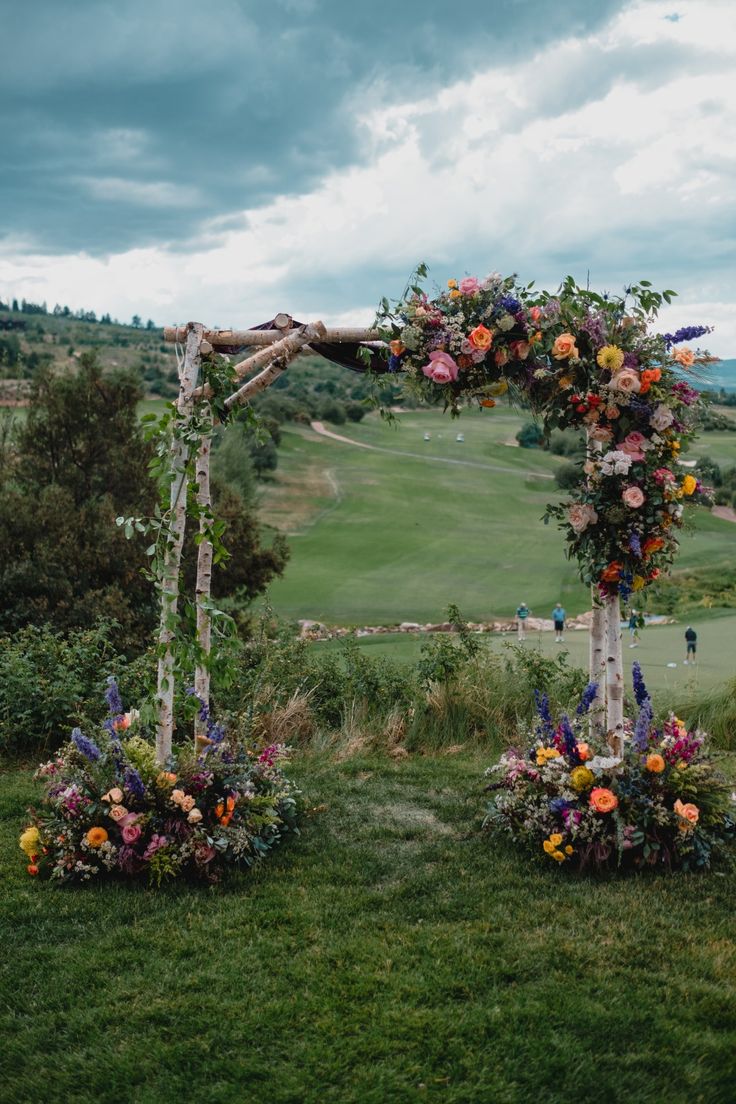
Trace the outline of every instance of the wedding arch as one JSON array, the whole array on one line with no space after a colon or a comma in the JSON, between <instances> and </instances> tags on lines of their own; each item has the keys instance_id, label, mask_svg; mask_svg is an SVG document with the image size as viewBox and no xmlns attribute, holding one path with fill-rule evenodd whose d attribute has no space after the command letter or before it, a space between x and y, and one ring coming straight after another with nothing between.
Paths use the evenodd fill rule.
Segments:
<instances>
[{"instance_id":1,"label":"wedding arch","mask_svg":"<svg viewBox=\"0 0 736 1104\"><path fill-rule=\"evenodd\" d=\"M672 563L682 520L682 500L701 491L696 478L677 471L679 448L693 434L698 395L685 376L701 355L675 346L709 332L706 326L687 327L674 334L657 334L652 328L662 303L670 301L674 291L655 292L645 279L614 298L579 287L568 277L553 295L495 273L485 279L451 280L431 298L421 285L427 270L419 266L398 302L382 301L373 327L329 328L319 321L303 325L284 313L262 326L240 331L207 329L197 321L164 329L164 339L178 346L179 396L159 430L158 453L167 498L152 525L158 537L149 550L160 597L156 759L162 765L171 754L174 723L174 656L181 557L188 512L198 525L195 692L204 705L195 724L195 739L206 740L204 725L209 705L212 610L210 590L213 561L217 559L221 533L210 506L209 467L213 427L274 383L298 353L312 350L354 369L401 374L411 391L457 415L465 403L490 408L507 391L527 403L548 431L555 427L585 431L588 452L571 502L549 506L546 520L554 517L565 531L568 554L578 560L582 580L590 585L593 609L590 637L590 673L599 690L591 715L597 734L605 733L614 754L621 753L624 731L620 601L651 583ZM120 519L119 523L133 526L135 519Z\"/></svg>"}]
</instances>

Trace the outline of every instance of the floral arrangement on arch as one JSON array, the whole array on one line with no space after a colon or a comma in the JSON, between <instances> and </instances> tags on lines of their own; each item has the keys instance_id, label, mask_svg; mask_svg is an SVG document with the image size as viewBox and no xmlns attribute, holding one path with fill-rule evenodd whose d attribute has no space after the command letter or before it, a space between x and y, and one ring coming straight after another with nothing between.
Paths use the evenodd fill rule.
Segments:
<instances>
[{"instance_id":1,"label":"floral arrangement on arch","mask_svg":"<svg viewBox=\"0 0 736 1104\"><path fill-rule=\"evenodd\" d=\"M280 768L287 750L279 744L254 752L228 742L222 728L208 719L208 732L199 751L185 752L162 768L155 763L154 748L136 732L137 712L124 713L116 683L110 679L106 696L110 712L97 741L74 729L69 744L35 773L45 786L42 807L34 811L18 843L26 856L28 874L45 876L60 883L86 882L110 877L144 879L158 886L167 878L184 877L209 883L219 881L226 868L251 866L265 857L287 832L295 829L297 791Z\"/></svg>"},{"instance_id":2,"label":"floral arrangement on arch","mask_svg":"<svg viewBox=\"0 0 736 1104\"><path fill-rule=\"evenodd\" d=\"M487 773L491 795L484 826L505 833L546 860L574 869L658 866L669 869L700 870L709 868L713 859L726 853L726 845L735 838L734 802L708 751L705 733L690 730L673 714L661 727L654 724L652 704L638 665L634 663L634 689L639 711L635 725L629 725L621 758L592 746L587 735L587 712L595 697L595 683L586 687L574 716L552 720L546 696L537 694L538 722L533 730L520 731L521 746L508 749Z\"/></svg>"},{"instance_id":3,"label":"floral arrangement on arch","mask_svg":"<svg viewBox=\"0 0 736 1104\"><path fill-rule=\"evenodd\" d=\"M707 326L686 327L671 335L650 332L660 307L676 293L653 291L646 280L628 289L622 297L609 297L580 288L568 277L555 295L516 285L515 278L493 274L481 281L474 277L448 281L448 287L431 299L416 282L393 309L385 301L378 319L390 348L389 370L406 374L412 388L429 401L441 400L456 415L465 401L490 409L509 388L524 396L549 432L552 427L583 429L588 437L588 457L572 502L547 508L566 531L569 554L579 560L583 582L598 584L603 597L620 593L622 598L654 581L672 560L678 545L676 532L683 524L683 501L704 493L698 479L677 469L681 450L694 433L700 398L686 377L690 369L708 355L679 345L711 332Z\"/></svg>"}]
</instances>

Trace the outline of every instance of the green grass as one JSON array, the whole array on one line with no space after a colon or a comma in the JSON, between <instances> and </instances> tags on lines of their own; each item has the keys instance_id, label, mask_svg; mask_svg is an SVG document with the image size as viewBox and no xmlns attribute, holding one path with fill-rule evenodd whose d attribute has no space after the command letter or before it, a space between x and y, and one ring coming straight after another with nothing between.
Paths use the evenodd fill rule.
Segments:
<instances>
[{"instance_id":1,"label":"green grass","mask_svg":"<svg viewBox=\"0 0 736 1104\"><path fill-rule=\"evenodd\" d=\"M671 625L649 626L640 633L640 646L634 650L629 648L629 635L625 631L623 637L624 668L627 687L631 688L631 664L635 658L641 664L647 685L654 692L676 692L679 701L685 696L722 685L724 681L736 675L736 654L733 649L736 638L736 615L731 611L711 610L687 621L698 631L698 662L695 667L685 666L684 622ZM357 645L373 656L383 655L397 661L412 662L418 659L422 645L430 639L429 634L409 634L401 633L356 638ZM588 633L582 630L566 632L564 645L556 645L553 632L528 633L527 647L539 648L545 656L554 656L566 651L573 666L588 667ZM483 635L479 637L483 645L500 653L508 642L516 643L516 633ZM340 640L314 643L316 649L329 650L340 648ZM675 668L667 667L670 662L678 664Z\"/></svg>"},{"instance_id":2,"label":"green grass","mask_svg":"<svg viewBox=\"0 0 736 1104\"><path fill-rule=\"evenodd\" d=\"M547 502L558 500L561 494L551 477L561 460L548 453L510 446L522 419L514 412L499 409L484 414L471 412L454 422L436 410L403 413L398 427L387 426L372 414L361 423L331 429L383 451L361 448L318 437L309 428L285 427L278 470L263 496L262 516L289 532L292 557L284 577L273 584L270 598L277 612L290 618L314 618L336 624L371 624L440 620L447 603L454 600L471 620L511 615L521 599L546 616L559 599L572 614L589 607L588 594L579 582L575 565L565 559L563 537L554 525L544 526L540 520ZM684 533L679 564L686 568L731 562L735 535L733 525L698 509L693 531ZM464 443L455 440L458 431L464 434Z\"/></svg>"},{"instance_id":3,"label":"green grass","mask_svg":"<svg viewBox=\"0 0 736 1104\"><path fill-rule=\"evenodd\" d=\"M158 893L121 885L63 892L27 878L15 843L24 805L36 792L27 775L5 775L2 790L3 914L2 1097L8 1104L119 1101L129 1104L167 1104L174 1101L268 1101L272 1104L379 1104L438 1100L446 1104L550 1104L577 1099L646 1104L724 1104L733 1099L735 1003L732 880L720 875L590 880L531 862L479 833L484 760L457 757L331 762L314 756L293 767L311 805L326 806L306 820L302 837L284 848L256 875L212 890L173 888Z\"/></svg>"}]
</instances>

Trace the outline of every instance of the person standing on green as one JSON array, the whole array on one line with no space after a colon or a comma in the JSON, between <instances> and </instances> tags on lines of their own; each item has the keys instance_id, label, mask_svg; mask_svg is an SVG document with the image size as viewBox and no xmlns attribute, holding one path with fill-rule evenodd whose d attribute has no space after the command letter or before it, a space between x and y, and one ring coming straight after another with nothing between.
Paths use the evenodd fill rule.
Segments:
<instances>
[{"instance_id":1,"label":"person standing on green","mask_svg":"<svg viewBox=\"0 0 736 1104\"><path fill-rule=\"evenodd\" d=\"M517 609L516 613L518 636L518 641L524 641L526 638L526 622L529 615L530 611L525 602L522 602Z\"/></svg>"},{"instance_id":2,"label":"person standing on green","mask_svg":"<svg viewBox=\"0 0 736 1104\"><path fill-rule=\"evenodd\" d=\"M685 634L686 646L686 658L684 662L685 666L691 663L695 666L696 660L697 636L696 632L691 626L687 626Z\"/></svg>"},{"instance_id":3,"label":"person standing on green","mask_svg":"<svg viewBox=\"0 0 736 1104\"><path fill-rule=\"evenodd\" d=\"M552 616L556 636L555 637L555 642L563 642L564 623L565 623L566 612L559 602L557 602L552 612Z\"/></svg>"}]
</instances>

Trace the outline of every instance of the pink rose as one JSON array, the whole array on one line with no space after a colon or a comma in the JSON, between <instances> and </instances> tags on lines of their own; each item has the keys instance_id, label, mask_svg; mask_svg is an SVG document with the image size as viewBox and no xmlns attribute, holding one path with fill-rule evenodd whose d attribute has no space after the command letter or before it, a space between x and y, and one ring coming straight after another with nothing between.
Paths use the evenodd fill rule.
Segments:
<instances>
[{"instance_id":1,"label":"pink rose","mask_svg":"<svg viewBox=\"0 0 736 1104\"><path fill-rule=\"evenodd\" d=\"M130 845L134 844L141 837L141 830L139 826L135 824L129 824L122 828L122 837L125 844Z\"/></svg>"},{"instance_id":2,"label":"pink rose","mask_svg":"<svg viewBox=\"0 0 736 1104\"><path fill-rule=\"evenodd\" d=\"M618 450L623 452L630 456L632 460L644 460L644 450L650 448L650 443L644 435L637 431L632 431L624 440L616 446Z\"/></svg>"},{"instance_id":3,"label":"pink rose","mask_svg":"<svg viewBox=\"0 0 736 1104\"><path fill-rule=\"evenodd\" d=\"M637 486L631 486L624 489L622 495L622 499L626 505L632 508L636 508L641 507L645 500L645 496L642 490Z\"/></svg>"},{"instance_id":4,"label":"pink rose","mask_svg":"<svg viewBox=\"0 0 736 1104\"><path fill-rule=\"evenodd\" d=\"M127 816L128 811L123 805L115 805L110 809L109 814L111 818L117 822Z\"/></svg>"},{"instance_id":5,"label":"pink rose","mask_svg":"<svg viewBox=\"0 0 736 1104\"><path fill-rule=\"evenodd\" d=\"M423 367L423 373L434 382L441 384L446 384L454 381L458 378L459 367L452 357L447 353L443 351L436 351L429 354L429 363Z\"/></svg>"},{"instance_id":6,"label":"pink rose","mask_svg":"<svg viewBox=\"0 0 736 1104\"><path fill-rule=\"evenodd\" d=\"M472 295L479 291L479 282L477 278L473 277L464 277L459 283L459 290L464 295Z\"/></svg>"},{"instance_id":7,"label":"pink rose","mask_svg":"<svg viewBox=\"0 0 736 1104\"><path fill-rule=\"evenodd\" d=\"M539 320L542 314L541 307L535 306L529 309L529 313L530 319L535 322Z\"/></svg>"},{"instance_id":8,"label":"pink rose","mask_svg":"<svg viewBox=\"0 0 736 1104\"><path fill-rule=\"evenodd\" d=\"M582 533L588 526L597 522L598 516L593 506L589 504L575 503L568 508L568 519L571 526L577 534Z\"/></svg>"},{"instance_id":9,"label":"pink rose","mask_svg":"<svg viewBox=\"0 0 736 1104\"><path fill-rule=\"evenodd\" d=\"M639 393L641 385L639 373L634 369L623 367L613 375L608 385L609 390L622 392L626 394Z\"/></svg>"}]
</instances>

